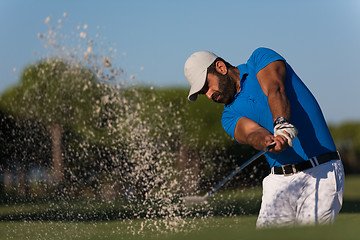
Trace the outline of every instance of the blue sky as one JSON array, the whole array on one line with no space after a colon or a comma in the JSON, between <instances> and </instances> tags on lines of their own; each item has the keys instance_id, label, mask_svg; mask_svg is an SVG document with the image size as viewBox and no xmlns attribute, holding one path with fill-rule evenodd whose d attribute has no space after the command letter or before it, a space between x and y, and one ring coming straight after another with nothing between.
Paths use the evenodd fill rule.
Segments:
<instances>
[{"instance_id":1,"label":"blue sky","mask_svg":"<svg viewBox=\"0 0 360 240\"><path fill-rule=\"evenodd\" d=\"M72 0L52 1L0 0L0 93L19 82L19 75L24 67L40 58L45 57L48 53L38 35L48 32L50 24L56 27L58 19L62 19L62 34L69 35L79 26L87 26L86 30L89 36L99 34L97 41L106 42L103 46L116 48L117 52L113 57L113 63L125 70L128 78L133 75L138 82L159 87L178 86L188 86L183 73L183 65L189 55L198 50L210 50L235 65L246 62L253 50L260 46L270 47L285 57L319 101L327 121L331 123L341 123L345 121L360 121L360 110L356 107L360 102L360 78L358 74L360 50L360 0L267 0L207 1L203 0L161 1L98 1ZM65 39L62 44L67 45L70 41ZM45 25L46 17L52 20Z\"/></svg>"}]
</instances>

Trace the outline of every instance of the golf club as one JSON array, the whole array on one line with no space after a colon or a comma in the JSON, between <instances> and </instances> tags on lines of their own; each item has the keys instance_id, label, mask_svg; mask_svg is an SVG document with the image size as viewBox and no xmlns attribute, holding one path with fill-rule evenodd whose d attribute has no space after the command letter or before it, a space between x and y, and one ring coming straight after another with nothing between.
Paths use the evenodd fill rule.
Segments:
<instances>
[{"instance_id":1,"label":"golf club","mask_svg":"<svg viewBox=\"0 0 360 240\"><path fill-rule=\"evenodd\" d=\"M273 142L251 158L235 170L217 185L203 196L187 196L182 198L186 204L199 204L204 202L211 196L222 186L232 177L251 163L263 155L271 149L276 146L275 142Z\"/></svg>"}]
</instances>

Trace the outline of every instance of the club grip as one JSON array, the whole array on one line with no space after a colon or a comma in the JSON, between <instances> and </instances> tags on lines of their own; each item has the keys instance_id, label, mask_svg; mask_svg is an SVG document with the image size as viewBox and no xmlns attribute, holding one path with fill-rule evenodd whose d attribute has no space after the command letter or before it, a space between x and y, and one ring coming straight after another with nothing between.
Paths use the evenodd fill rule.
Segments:
<instances>
[{"instance_id":1,"label":"club grip","mask_svg":"<svg viewBox=\"0 0 360 240\"><path fill-rule=\"evenodd\" d=\"M267 150L270 150L274 148L276 144L277 143L273 142L267 146Z\"/></svg>"}]
</instances>

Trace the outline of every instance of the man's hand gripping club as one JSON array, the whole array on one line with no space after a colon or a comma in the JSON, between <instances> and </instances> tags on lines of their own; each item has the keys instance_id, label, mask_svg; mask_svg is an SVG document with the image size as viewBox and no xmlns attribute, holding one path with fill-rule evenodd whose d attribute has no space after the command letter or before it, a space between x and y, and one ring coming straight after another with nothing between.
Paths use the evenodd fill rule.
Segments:
<instances>
[{"instance_id":1,"label":"man's hand gripping club","mask_svg":"<svg viewBox=\"0 0 360 240\"><path fill-rule=\"evenodd\" d=\"M289 146L292 147L293 145L292 141L295 139L298 133L298 130L284 118L283 117L279 117L274 123L274 137L281 136L285 137Z\"/></svg>"}]
</instances>

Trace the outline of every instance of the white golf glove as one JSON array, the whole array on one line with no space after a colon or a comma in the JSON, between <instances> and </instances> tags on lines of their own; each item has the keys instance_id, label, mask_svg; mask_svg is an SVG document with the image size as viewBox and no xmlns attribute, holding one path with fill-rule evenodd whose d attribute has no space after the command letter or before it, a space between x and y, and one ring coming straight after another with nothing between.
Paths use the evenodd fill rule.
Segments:
<instances>
[{"instance_id":1,"label":"white golf glove","mask_svg":"<svg viewBox=\"0 0 360 240\"><path fill-rule=\"evenodd\" d=\"M287 140L289 146L292 147L293 145L292 141L295 139L298 133L298 130L291 124L287 122L283 122L285 123L280 123L274 126L274 135L275 137L279 135L284 136Z\"/></svg>"}]
</instances>

